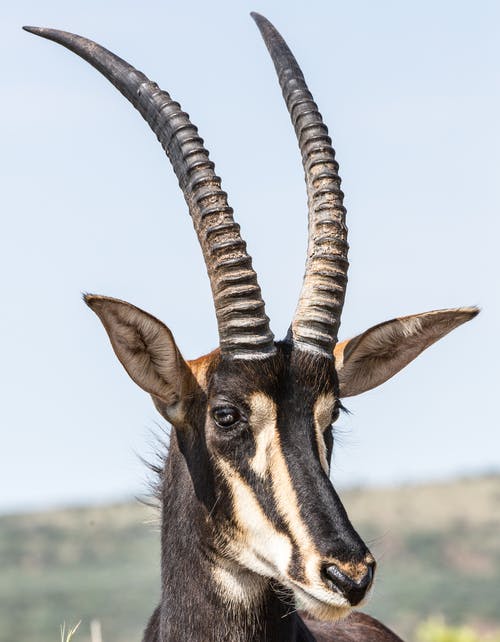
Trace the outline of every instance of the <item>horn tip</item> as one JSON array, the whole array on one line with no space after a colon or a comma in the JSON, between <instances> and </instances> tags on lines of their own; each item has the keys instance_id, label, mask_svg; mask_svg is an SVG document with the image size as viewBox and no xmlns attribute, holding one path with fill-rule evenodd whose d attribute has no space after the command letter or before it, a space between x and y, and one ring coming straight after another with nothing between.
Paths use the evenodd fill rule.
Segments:
<instances>
[{"instance_id":1,"label":"horn tip","mask_svg":"<svg viewBox=\"0 0 500 642\"><path fill-rule=\"evenodd\" d=\"M24 26L21 28L27 32L32 33L36 35L43 35L43 33L44 29L39 27L29 26Z\"/></svg>"},{"instance_id":2,"label":"horn tip","mask_svg":"<svg viewBox=\"0 0 500 642\"><path fill-rule=\"evenodd\" d=\"M69 39L67 38L74 35L72 34L51 28L43 27L28 26L24 26L21 28L25 31L49 40L60 43L60 44L64 44L65 39Z\"/></svg>"},{"instance_id":3,"label":"horn tip","mask_svg":"<svg viewBox=\"0 0 500 642\"><path fill-rule=\"evenodd\" d=\"M250 11L250 15L256 23L259 26L268 22L268 20L262 15L257 12L252 11L251 13Z\"/></svg>"}]
</instances>

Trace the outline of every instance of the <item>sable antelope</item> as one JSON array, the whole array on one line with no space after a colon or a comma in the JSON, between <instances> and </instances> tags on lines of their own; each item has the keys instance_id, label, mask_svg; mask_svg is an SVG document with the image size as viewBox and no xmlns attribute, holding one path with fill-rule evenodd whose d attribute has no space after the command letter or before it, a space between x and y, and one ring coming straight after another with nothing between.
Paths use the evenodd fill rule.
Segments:
<instances>
[{"instance_id":1,"label":"sable antelope","mask_svg":"<svg viewBox=\"0 0 500 642\"><path fill-rule=\"evenodd\" d=\"M347 341L337 342L347 278L347 232L338 167L328 133L296 61L282 37L264 17L252 13L269 50L299 142L308 193L309 239L304 279L298 305L286 338L275 342L252 264L221 183L197 130L179 104L143 74L106 49L80 36L50 29L26 27L28 31L61 44L82 57L110 80L144 117L160 141L178 177L203 252L212 289L221 348L192 362L184 360L169 329L153 316L124 301L97 295L85 295L86 304L101 318L116 355L132 379L151 396L158 411L174 428L161 477L162 527L161 600L146 629L144 640L153 641L363 640L399 640L397 636L370 617L357 614L338 622L362 602L373 583L375 560L354 529L328 476L333 445L332 428L341 407L340 399L364 392L386 381L434 342L478 313L473 307L428 312L386 321ZM302 618L294 608L309 613Z\"/></svg>"}]
</instances>

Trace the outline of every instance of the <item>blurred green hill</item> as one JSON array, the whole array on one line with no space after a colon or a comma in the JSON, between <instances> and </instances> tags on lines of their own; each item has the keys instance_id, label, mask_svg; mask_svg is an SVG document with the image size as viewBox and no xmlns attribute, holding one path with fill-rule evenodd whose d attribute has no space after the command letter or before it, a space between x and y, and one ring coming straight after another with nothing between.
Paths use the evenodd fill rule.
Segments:
<instances>
[{"instance_id":1,"label":"blurred green hill","mask_svg":"<svg viewBox=\"0 0 500 642\"><path fill-rule=\"evenodd\" d=\"M159 533L158 514L152 509L135 502L102 507L82 508L0 517L0 642L53 642L58 639L60 625L65 621L70 625L83 620L74 642L86 642L89 638L89 622L95 618L101 622L104 642L136 642L159 597ZM379 562L378 578L371 601L363 609L378 617L404 637L412 641L419 625L430 618L443 616L449 624L456 626L470 625L478 631L487 633L500 630L500 474L449 482L396 488L348 490L341 494L352 521L371 548Z\"/></svg>"}]
</instances>

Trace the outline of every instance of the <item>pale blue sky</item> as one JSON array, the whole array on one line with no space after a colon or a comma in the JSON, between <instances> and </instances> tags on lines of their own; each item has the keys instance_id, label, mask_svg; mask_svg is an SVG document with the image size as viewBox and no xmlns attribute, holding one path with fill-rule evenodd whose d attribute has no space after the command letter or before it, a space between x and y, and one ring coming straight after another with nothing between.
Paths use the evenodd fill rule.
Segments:
<instances>
[{"instance_id":1,"label":"pale blue sky","mask_svg":"<svg viewBox=\"0 0 500 642\"><path fill-rule=\"evenodd\" d=\"M248 11L259 10L272 20L291 44L335 141L346 198L351 248L350 280L341 333L344 338L390 317L437 308L477 304L484 309L480 316L430 349L396 378L380 388L348 402L352 417L342 417L333 478L343 485L361 482L392 484L500 467L498 340L500 121L500 6L497 1L342 2L250 1L178 2L23 0L2 7L1 163L3 212L0 246L3 354L0 417L2 439L0 511L115 498L143 491L146 472L137 455L149 457L158 418L147 395L133 385L115 358L97 318L81 303L80 292L89 291L127 299L167 322L187 358L213 349L217 336L208 282L187 211L168 161L142 118L96 71L63 48L20 31L23 24L61 28L93 38L140 68L180 101L199 127L227 191L254 260L275 334L283 337L293 312L302 278L306 237L305 187L296 143L267 52Z\"/></svg>"}]
</instances>

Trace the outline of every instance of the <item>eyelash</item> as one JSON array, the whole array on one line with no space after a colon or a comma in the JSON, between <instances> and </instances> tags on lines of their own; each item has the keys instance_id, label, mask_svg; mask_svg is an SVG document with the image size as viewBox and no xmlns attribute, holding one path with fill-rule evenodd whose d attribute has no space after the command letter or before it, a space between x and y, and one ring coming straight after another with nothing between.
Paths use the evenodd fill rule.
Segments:
<instances>
[{"instance_id":1,"label":"eyelash","mask_svg":"<svg viewBox=\"0 0 500 642\"><path fill-rule=\"evenodd\" d=\"M338 411L343 413L349 415L351 414L350 410L341 403L343 402L337 401L336 403L336 407L338 410Z\"/></svg>"},{"instance_id":2,"label":"eyelash","mask_svg":"<svg viewBox=\"0 0 500 642\"><path fill-rule=\"evenodd\" d=\"M341 413L348 414L350 414L350 412L341 402L337 400L334 407L332 415L332 419L331 424L334 424L338 419Z\"/></svg>"}]
</instances>

